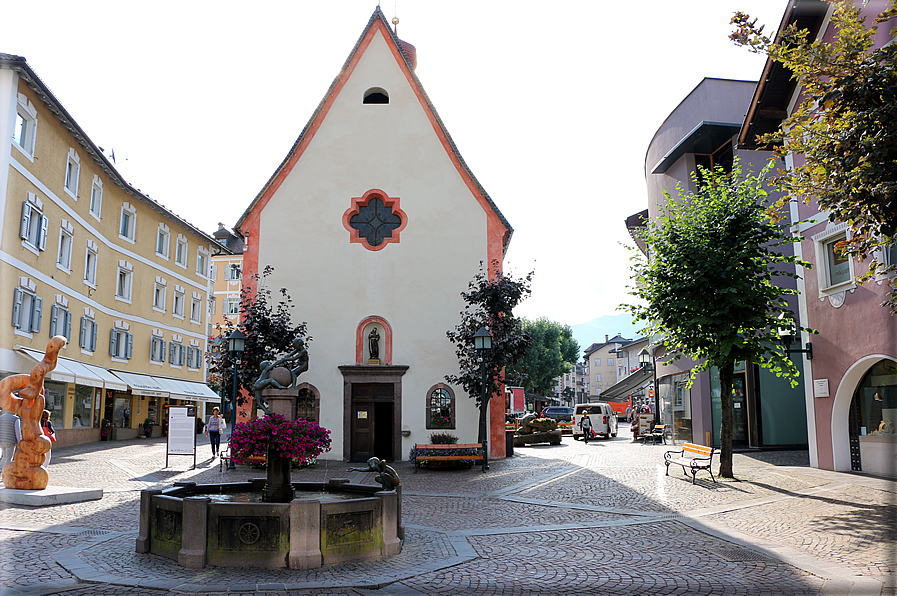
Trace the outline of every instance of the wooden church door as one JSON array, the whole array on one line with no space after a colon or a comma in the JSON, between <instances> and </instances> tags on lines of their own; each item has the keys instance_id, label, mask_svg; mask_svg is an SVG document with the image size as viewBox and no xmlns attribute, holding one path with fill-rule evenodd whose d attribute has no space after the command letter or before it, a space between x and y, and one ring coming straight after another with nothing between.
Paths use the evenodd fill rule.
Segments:
<instances>
[{"instance_id":1,"label":"wooden church door","mask_svg":"<svg viewBox=\"0 0 897 596\"><path fill-rule=\"evenodd\" d=\"M382 460L391 461L395 459L393 446L394 434L394 385L390 383L373 383L369 384L352 384L351 437L351 461L364 461L375 456Z\"/></svg>"}]
</instances>

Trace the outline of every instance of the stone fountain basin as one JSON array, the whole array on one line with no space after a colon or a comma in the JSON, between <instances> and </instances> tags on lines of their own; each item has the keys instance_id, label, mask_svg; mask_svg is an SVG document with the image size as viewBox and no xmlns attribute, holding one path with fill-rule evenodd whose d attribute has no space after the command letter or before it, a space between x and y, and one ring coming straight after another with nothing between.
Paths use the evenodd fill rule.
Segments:
<instances>
[{"instance_id":1,"label":"stone fountain basin","mask_svg":"<svg viewBox=\"0 0 897 596\"><path fill-rule=\"evenodd\" d=\"M292 483L295 497L290 503L265 503L259 499L267 479L253 479L247 482L211 484L177 483L174 487L162 490L150 489L141 492L140 528L136 546L137 553L151 553L168 558L185 567L226 566L309 569L346 561L392 555L400 553L403 530L401 524L401 490L384 491L379 487L349 483L348 479L333 479L326 483Z\"/></svg>"}]
</instances>

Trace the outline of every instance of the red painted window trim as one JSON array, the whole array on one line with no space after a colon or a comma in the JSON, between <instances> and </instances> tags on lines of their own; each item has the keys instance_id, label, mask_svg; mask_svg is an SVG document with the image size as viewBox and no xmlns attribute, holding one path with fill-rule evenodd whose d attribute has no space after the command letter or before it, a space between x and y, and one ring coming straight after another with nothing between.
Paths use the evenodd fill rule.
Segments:
<instances>
[{"instance_id":1,"label":"red painted window trim","mask_svg":"<svg viewBox=\"0 0 897 596\"><path fill-rule=\"evenodd\" d=\"M351 206L343 215L342 221L345 228L350 232L350 243L359 243L367 249L373 251L381 250L391 243L400 243L400 233L407 225L407 215L400 209L400 197L390 197L380 189L370 189L360 197L352 197ZM398 228L393 231L391 238L385 238L379 246L372 246L365 237L360 236L359 231L350 225L350 218L359 213L361 207L366 206L372 198L379 198L385 206L390 208L394 214L398 216L402 222Z\"/></svg>"}]
</instances>

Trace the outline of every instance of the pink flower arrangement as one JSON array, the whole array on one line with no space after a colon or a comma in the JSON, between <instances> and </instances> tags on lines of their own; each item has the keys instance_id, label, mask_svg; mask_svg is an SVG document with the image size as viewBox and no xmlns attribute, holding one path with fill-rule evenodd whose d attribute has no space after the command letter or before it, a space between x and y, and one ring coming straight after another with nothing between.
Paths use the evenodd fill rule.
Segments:
<instances>
[{"instance_id":1,"label":"pink flower arrangement","mask_svg":"<svg viewBox=\"0 0 897 596\"><path fill-rule=\"evenodd\" d=\"M267 456L269 447L276 451L278 455L288 458L301 465L307 464L312 461L320 454L331 449L330 431L322 427L316 422L302 419L291 421L278 414L270 414L262 418L256 418L235 425L231 435L229 444L234 462L240 464L248 464L248 458L254 456Z\"/></svg>"}]
</instances>

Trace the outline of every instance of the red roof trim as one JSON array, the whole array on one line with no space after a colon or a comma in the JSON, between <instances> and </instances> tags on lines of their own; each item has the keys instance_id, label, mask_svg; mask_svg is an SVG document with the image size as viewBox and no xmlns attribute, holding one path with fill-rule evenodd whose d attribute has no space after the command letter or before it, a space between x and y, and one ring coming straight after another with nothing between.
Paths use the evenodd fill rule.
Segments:
<instances>
[{"instance_id":1,"label":"red roof trim","mask_svg":"<svg viewBox=\"0 0 897 596\"><path fill-rule=\"evenodd\" d=\"M513 230L467 167L412 70L393 33L378 6L374 12L365 31L345 64L341 73L299 137L287 157L257 197L244 213L234 227L235 231L252 230L257 233L259 225L258 219L264 207L289 174L315 135L338 95L360 60L361 56L373 40L374 32L380 32L388 42L388 46L414 91L444 148L470 191L487 214L487 252L489 261L501 262L510 240Z\"/></svg>"}]
</instances>

